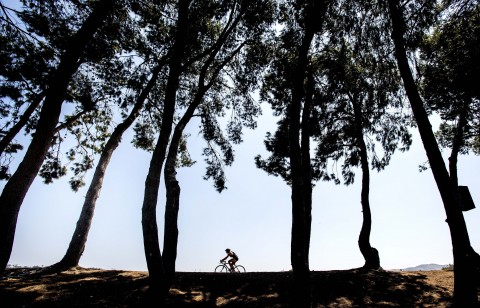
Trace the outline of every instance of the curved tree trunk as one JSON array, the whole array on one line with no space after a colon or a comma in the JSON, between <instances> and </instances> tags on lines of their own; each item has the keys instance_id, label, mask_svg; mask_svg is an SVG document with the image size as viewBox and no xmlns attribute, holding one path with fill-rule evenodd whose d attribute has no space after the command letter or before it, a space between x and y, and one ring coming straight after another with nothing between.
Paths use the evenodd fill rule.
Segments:
<instances>
[{"instance_id":1,"label":"curved tree trunk","mask_svg":"<svg viewBox=\"0 0 480 308\"><path fill-rule=\"evenodd\" d=\"M28 190L39 171L53 139L55 127L58 122L62 106L69 82L79 66L79 59L86 44L90 41L105 19L107 15L112 9L113 0L101 0L95 7L80 29L71 39L69 46L61 58L60 63L51 80L41 111L35 134L22 161L15 172L6 184L0 197L0 251L0 272L4 271L8 263L12 249L18 215L21 206Z\"/></svg>"},{"instance_id":2,"label":"curved tree trunk","mask_svg":"<svg viewBox=\"0 0 480 308\"><path fill-rule=\"evenodd\" d=\"M104 176L112 155L120 143L124 133L131 125L139 115L150 92L157 80L161 69L163 65L158 65L154 70L149 81L137 99L136 103L132 109L128 117L116 127L105 146L103 150L96 168L93 177L86 195L82 210L65 256L57 263L45 269L45 272L58 272L63 271L78 265L86 244L94 213L96 202L100 194L102 188Z\"/></svg>"},{"instance_id":3,"label":"curved tree trunk","mask_svg":"<svg viewBox=\"0 0 480 308\"><path fill-rule=\"evenodd\" d=\"M360 232L358 242L359 248L365 260L363 268L367 270L378 269L380 268L380 262L378 250L370 245L371 224L372 226L371 210L369 202L370 179L369 164L366 145L364 140L361 108L357 101L352 101L354 113L357 144L360 150L362 174L362 180L361 201L363 218L361 231Z\"/></svg>"},{"instance_id":4,"label":"curved tree trunk","mask_svg":"<svg viewBox=\"0 0 480 308\"><path fill-rule=\"evenodd\" d=\"M178 215L180 203L180 192L181 190L178 182L176 178L176 170L174 165L172 166L167 157L164 173L166 190L166 200L165 215L164 234L163 259L166 276L167 276L168 284L170 286L173 280L175 273L175 264L177 255L178 231Z\"/></svg>"},{"instance_id":5,"label":"curved tree trunk","mask_svg":"<svg viewBox=\"0 0 480 308\"><path fill-rule=\"evenodd\" d=\"M418 126L419 131L429 162L435 180L443 202L450 231L453 250L454 270L454 305L460 307L476 307L478 303L474 264L474 257L471 253L471 247L468 233L462 211L456 197L456 190L450 179L448 172L442 157L421 98L419 94L409 66L404 43L403 14L399 6L398 0L388 0L389 7L393 30L392 36L395 47L395 54L400 72L411 107Z\"/></svg>"},{"instance_id":6,"label":"curved tree trunk","mask_svg":"<svg viewBox=\"0 0 480 308\"><path fill-rule=\"evenodd\" d=\"M170 144L168 154L165 164L164 173L166 192L165 221L164 226L164 236L163 259L163 263L168 285L169 287L173 280L175 272L175 265L177 253L178 233L178 215L180 203L180 187L176 178L176 167L178 151L182 135L185 128L193 116L194 112L199 105L207 89L203 84L205 73L201 74L199 89L192 102L188 107L185 113L176 126Z\"/></svg>"},{"instance_id":7,"label":"curved tree trunk","mask_svg":"<svg viewBox=\"0 0 480 308\"><path fill-rule=\"evenodd\" d=\"M165 163L164 174L166 193L165 219L164 226L164 235L163 258L164 267L167 278L168 284L170 286L173 280L175 272L175 264L177 255L178 233L178 215L180 203L180 194L181 190L178 182L176 178L176 171L177 155L182 133L188 120L184 121L185 115L176 127L171 141L167 158Z\"/></svg>"},{"instance_id":8,"label":"curved tree trunk","mask_svg":"<svg viewBox=\"0 0 480 308\"><path fill-rule=\"evenodd\" d=\"M180 194L180 187L176 178L176 167L178 150L183 132L186 126L191 119L195 110L198 106L205 92L202 85L194 100L189 106L184 115L176 126L170 144L167 158L165 164L164 175L166 190L165 222L164 227L164 236L163 263L169 286L173 279L175 271L175 263L177 254L178 232L178 217Z\"/></svg>"},{"instance_id":9,"label":"curved tree trunk","mask_svg":"<svg viewBox=\"0 0 480 308\"><path fill-rule=\"evenodd\" d=\"M171 59L169 65L170 70L167 82L161 127L159 136L150 163L149 169L145 183L144 199L142 209L142 225L145 254L149 276L149 292L151 297L157 299L161 302L165 301L169 288L165 273L162 256L159 248L158 229L156 218L156 210L160 181L160 177L172 129L176 102L176 95L179 84L179 80L181 72L181 65L185 50L188 21L188 8L191 0L180 0L178 3L178 13L177 26Z\"/></svg>"}]
</instances>

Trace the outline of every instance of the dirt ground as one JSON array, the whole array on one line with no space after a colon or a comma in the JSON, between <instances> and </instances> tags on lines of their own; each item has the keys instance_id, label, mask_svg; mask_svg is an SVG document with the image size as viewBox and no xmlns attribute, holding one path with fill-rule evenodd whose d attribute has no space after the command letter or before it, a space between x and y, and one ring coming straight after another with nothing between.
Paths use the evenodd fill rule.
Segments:
<instances>
[{"instance_id":1,"label":"dirt ground","mask_svg":"<svg viewBox=\"0 0 480 308\"><path fill-rule=\"evenodd\" d=\"M37 275L35 269L18 269L9 269L0 280L0 302L2 307L141 307L147 306L148 274L144 272L77 268L57 274ZM365 273L357 269L345 270L312 272L312 299L315 307L449 307L452 299L453 285L453 272L444 270L411 272L401 271L377 271ZM213 273L192 272L178 272L167 302L167 307L288 307L290 286L292 282L292 272Z\"/></svg>"}]
</instances>

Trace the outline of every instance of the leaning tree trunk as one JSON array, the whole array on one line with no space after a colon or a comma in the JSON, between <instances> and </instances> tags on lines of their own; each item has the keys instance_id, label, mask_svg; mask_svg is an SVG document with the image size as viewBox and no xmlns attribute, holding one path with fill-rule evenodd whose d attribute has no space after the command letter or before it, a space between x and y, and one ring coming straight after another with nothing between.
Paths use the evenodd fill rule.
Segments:
<instances>
[{"instance_id":1,"label":"leaning tree trunk","mask_svg":"<svg viewBox=\"0 0 480 308\"><path fill-rule=\"evenodd\" d=\"M170 136L172 130L176 101L176 97L181 71L181 64L185 51L188 22L188 8L191 0L180 0L178 4L178 12L177 27L172 55L169 66L169 73L165 93L164 107L160 132L150 163L149 169L145 183L144 199L142 209L142 225L145 254L149 276L149 295L163 303L168 293L168 283L164 268L163 261L159 246L158 229L156 218L156 208L160 181L160 177Z\"/></svg>"},{"instance_id":2,"label":"leaning tree trunk","mask_svg":"<svg viewBox=\"0 0 480 308\"><path fill-rule=\"evenodd\" d=\"M6 184L0 197L0 252L0 273L4 271L8 263L12 249L18 215L22 204L28 190L39 171L53 139L55 128L58 122L67 88L72 76L78 68L83 49L93 37L95 33L103 23L108 13L112 10L113 0L100 0L80 29L71 39L65 52L61 58L59 66L52 76L40 114L35 133L23 159L16 171Z\"/></svg>"},{"instance_id":3,"label":"leaning tree trunk","mask_svg":"<svg viewBox=\"0 0 480 308\"><path fill-rule=\"evenodd\" d=\"M104 176L112 155L120 143L124 133L131 125L139 115L150 92L157 80L161 69L164 65L158 65L154 70L149 81L137 99L136 103L132 109L129 115L122 123L117 126L106 144L103 150L96 168L93 177L86 195L82 210L65 256L57 263L45 269L46 272L60 272L78 265L86 244L94 213L96 202L100 194L102 188Z\"/></svg>"},{"instance_id":4,"label":"leaning tree trunk","mask_svg":"<svg viewBox=\"0 0 480 308\"><path fill-rule=\"evenodd\" d=\"M365 270L380 269L380 262L378 250L370 245L371 224L372 226L371 210L369 202L370 178L368 157L367 152L367 147L364 140L363 131L362 116L359 104L356 101L352 102L353 106L355 123L355 131L357 143L360 150L360 157L362 173L362 181L361 200L363 219L358 241L359 248L365 260L365 263L363 267Z\"/></svg>"},{"instance_id":5,"label":"leaning tree trunk","mask_svg":"<svg viewBox=\"0 0 480 308\"><path fill-rule=\"evenodd\" d=\"M404 32L403 26L404 24L402 12L399 7L398 0L388 0L389 7L393 30L392 36L395 47L395 54L400 72L405 88L431 168L435 180L443 202L450 231L453 250L454 268L454 305L460 307L475 307L478 305L477 290L475 281L474 259L471 253L471 247L468 233L462 211L456 197L456 190L451 181L433 132L421 98L417 88L409 66L405 48L405 43L403 38Z\"/></svg>"},{"instance_id":6,"label":"leaning tree trunk","mask_svg":"<svg viewBox=\"0 0 480 308\"><path fill-rule=\"evenodd\" d=\"M37 108L40 104L45 96L45 92L36 95L35 99L28 107L22 115L19 120L5 135L0 141L0 155L2 155L8 146L20 131L27 123L33 113Z\"/></svg>"}]
</instances>

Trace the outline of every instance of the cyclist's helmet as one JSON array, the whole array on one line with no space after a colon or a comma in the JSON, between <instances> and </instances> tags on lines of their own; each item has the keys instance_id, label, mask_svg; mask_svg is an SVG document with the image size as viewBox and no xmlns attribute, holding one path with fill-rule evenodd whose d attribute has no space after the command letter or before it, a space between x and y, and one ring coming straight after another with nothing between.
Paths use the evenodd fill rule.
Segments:
<instances>
[{"instance_id":1,"label":"cyclist's helmet","mask_svg":"<svg viewBox=\"0 0 480 308\"><path fill-rule=\"evenodd\" d=\"M230 253L230 249L228 248L224 250L228 253L229 251Z\"/></svg>"}]
</instances>

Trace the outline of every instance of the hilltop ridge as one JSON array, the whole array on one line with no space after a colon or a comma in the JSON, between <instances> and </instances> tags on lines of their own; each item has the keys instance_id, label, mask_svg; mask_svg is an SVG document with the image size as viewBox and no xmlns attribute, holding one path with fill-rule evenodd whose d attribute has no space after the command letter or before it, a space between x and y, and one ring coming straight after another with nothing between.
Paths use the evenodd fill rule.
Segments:
<instances>
[{"instance_id":1,"label":"hilltop ridge","mask_svg":"<svg viewBox=\"0 0 480 308\"><path fill-rule=\"evenodd\" d=\"M425 271L436 270L440 270L446 267L448 267L448 264L441 265L439 264L431 263L429 264L423 264L412 267L409 267L401 269L401 270L406 271Z\"/></svg>"}]
</instances>

